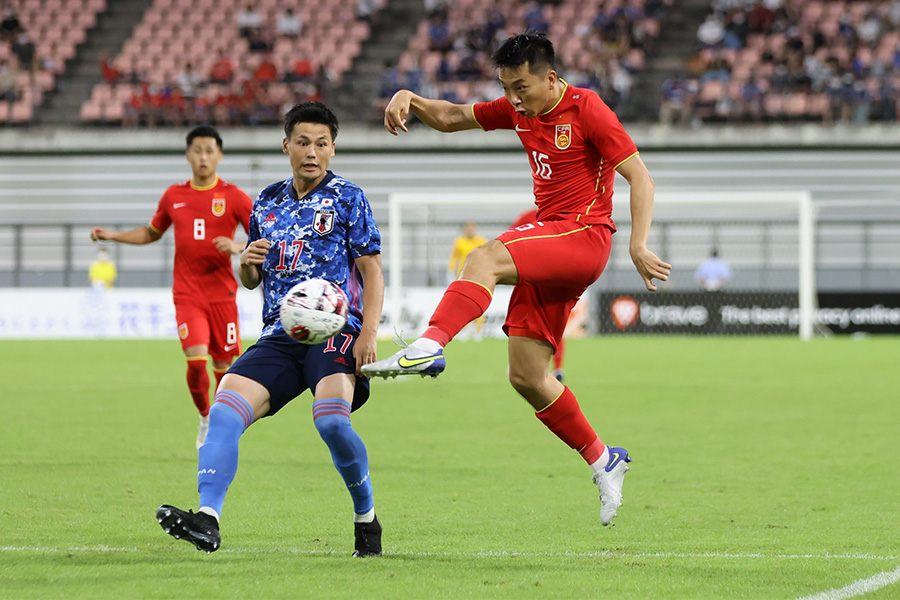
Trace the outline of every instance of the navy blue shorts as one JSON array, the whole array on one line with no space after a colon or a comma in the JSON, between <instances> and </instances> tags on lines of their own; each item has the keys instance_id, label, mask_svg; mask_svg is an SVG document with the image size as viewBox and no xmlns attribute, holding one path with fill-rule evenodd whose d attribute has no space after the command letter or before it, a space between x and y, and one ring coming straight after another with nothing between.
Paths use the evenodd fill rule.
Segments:
<instances>
[{"instance_id":1,"label":"navy blue shorts","mask_svg":"<svg viewBox=\"0 0 900 600\"><path fill-rule=\"evenodd\" d=\"M355 361L352 351L359 332L346 328L324 344L308 345L299 343L283 333L261 339L245 351L231 366L227 372L243 376L258 382L268 390L270 395L270 409L266 416L274 415L290 401L308 389L314 391L319 381L325 377L337 373L355 374ZM355 411L369 399L369 379L364 377L356 377L351 411Z\"/></svg>"}]
</instances>

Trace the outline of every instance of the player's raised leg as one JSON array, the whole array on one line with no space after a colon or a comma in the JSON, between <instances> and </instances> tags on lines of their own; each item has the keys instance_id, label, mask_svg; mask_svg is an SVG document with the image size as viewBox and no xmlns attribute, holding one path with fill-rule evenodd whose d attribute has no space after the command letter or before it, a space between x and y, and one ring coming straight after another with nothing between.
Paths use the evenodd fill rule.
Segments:
<instances>
[{"instance_id":1,"label":"player's raised leg","mask_svg":"<svg viewBox=\"0 0 900 600\"><path fill-rule=\"evenodd\" d=\"M467 257L459 279L450 284L429 321L429 326L422 336L405 348L386 359L363 366L361 371L368 376L392 377L403 375L436 376L446 368L442 349L470 322L483 315L491 303L494 287L498 284L515 284L517 275L515 264L505 246L499 240L493 240L472 251Z\"/></svg>"},{"instance_id":2,"label":"player's raised leg","mask_svg":"<svg viewBox=\"0 0 900 600\"><path fill-rule=\"evenodd\" d=\"M575 396L569 388L561 384L546 368L554 350L547 341L512 334L509 340L509 356L510 360L509 379L514 388L535 409L537 418L555 435L580 454L593 472L593 480L600 492L601 506L601 523L606 526L613 520L622 500L622 487L630 458L623 448L607 448L583 414Z\"/></svg>"},{"instance_id":3,"label":"player's raised leg","mask_svg":"<svg viewBox=\"0 0 900 600\"><path fill-rule=\"evenodd\" d=\"M241 435L256 419L267 413L269 396L266 388L254 381L240 375L226 374L216 395L216 401L210 410L209 430L205 442L199 451L198 472L199 509L197 513L182 510L170 505L164 505L158 508L156 514L158 522L167 533L177 539L183 539L193 544L200 550L213 553L220 546L219 521L228 488L234 479L238 464L238 446Z\"/></svg>"}]
</instances>

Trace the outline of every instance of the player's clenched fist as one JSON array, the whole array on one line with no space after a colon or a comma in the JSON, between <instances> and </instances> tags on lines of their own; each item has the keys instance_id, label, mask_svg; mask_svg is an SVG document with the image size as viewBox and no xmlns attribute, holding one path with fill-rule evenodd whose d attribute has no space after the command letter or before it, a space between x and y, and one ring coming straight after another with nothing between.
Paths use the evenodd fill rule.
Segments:
<instances>
[{"instance_id":1,"label":"player's clenched fist","mask_svg":"<svg viewBox=\"0 0 900 600\"><path fill-rule=\"evenodd\" d=\"M240 265L262 265L272 243L265 239L258 239L248 245L241 254Z\"/></svg>"}]
</instances>

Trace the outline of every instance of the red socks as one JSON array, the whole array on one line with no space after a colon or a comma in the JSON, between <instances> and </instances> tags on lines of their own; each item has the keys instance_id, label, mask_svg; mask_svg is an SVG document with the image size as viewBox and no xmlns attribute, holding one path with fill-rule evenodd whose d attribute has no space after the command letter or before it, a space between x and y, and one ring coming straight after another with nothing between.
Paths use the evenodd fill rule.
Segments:
<instances>
[{"instance_id":1,"label":"red socks","mask_svg":"<svg viewBox=\"0 0 900 600\"><path fill-rule=\"evenodd\" d=\"M573 393L566 386L561 395L547 407L535 413L538 419L558 437L582 456L589 465L595 463L601 456L606 448L584 416Z\"/></svg>"},{"instance_id":2,"label":"red socks","mask_svg":"<svg viewBox=\"0 0 900 600\"><path fill-rule=\"evenodd\" d=\"M217 391L222 379L226 373L229 367L220 370L214 367L213 368L213 372L215 377L216 383L216 389Z\"/></svg>"},{"instance_id":3,"label":"red socks","mask_svg":"<svg viewBox=\"0 0 900 600\"><path fill-rule=\"evenodd\" d=\"M210 383L207 368L207 357L203 357L189 357L187 360L188 367L186 376L188 387L194 403L198 410L201 416L208 416L210 406L209 399L209 389Z\"/></svg>"},{"instance_id":4,"label":"red socks","mask_svg":"<svg viewBox=\"0 0 900 600\"><path fill-rule=\"evenodd\" d=\"M481 284L466 280L456 280L449 285L429 322L429 326L422 336L435 341L444 346L451 340L470 322L483 315L491 303L492 297L490 290Z\"/></svg>"}]
</instances>

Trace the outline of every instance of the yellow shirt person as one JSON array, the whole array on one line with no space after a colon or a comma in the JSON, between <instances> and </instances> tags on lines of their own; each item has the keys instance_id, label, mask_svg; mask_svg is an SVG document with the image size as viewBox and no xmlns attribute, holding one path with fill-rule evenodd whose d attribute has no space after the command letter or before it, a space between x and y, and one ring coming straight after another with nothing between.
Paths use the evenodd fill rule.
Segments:
<instances>
[{"instance_id":1,"label":"yellow shirt person","mask_svg":"<svg viewBox=\"0 0 900 600\"><path fill-rule=\"evenodd\" d=\"M487 240L477 234L476 225L474 222L466 222L463 226L463 234L456 238L450 257L448 268L448 273L452 279L456 279L462 270L465 260L469 253L487 242Z\"/></svg>"},{"instance_id":2,"label":"yellow shirt person","mask_svg":"<svg viewBox=\"0 0 900 600\"><path fill-rule=\"evenodd\" d=\"M92 287L108 289L112 287L117 277L117 272L115 264L109 258L107 251L103 247L98 251L96 260L90 266L89 273L89 277Z\"/></svg>"}]
</instances>

